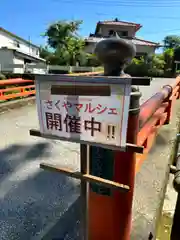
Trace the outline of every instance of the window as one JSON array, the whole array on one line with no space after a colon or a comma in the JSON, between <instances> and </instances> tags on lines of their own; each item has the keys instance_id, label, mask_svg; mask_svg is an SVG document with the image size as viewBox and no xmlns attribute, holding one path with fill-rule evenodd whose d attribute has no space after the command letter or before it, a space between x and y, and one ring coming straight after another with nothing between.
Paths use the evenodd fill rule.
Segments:
<instances>
[{"instance_id":1,"label":"window","mask_svg":"<svg viewBox=\"0 0 180 240\"><path fill-rule=\"evenodd\" d=\"M24 59L24 64L31 63L32 61L28 59Z\"/></svg>"},{"instance_id":2,"label":"window","mask_svg":"<svg viewBox=\"0 0 180 240\"><path fill-rule=\"evenodd\" d=\"M128 35L128 31L119 31L118 33L120 37L127 37Z\"/></svg>"},{"instance_id":3,"label":"window","mask_svg":"<svg viewBox=\"0 0 180 240\"><path fill-rule=\"evenodd\" d=\"M35 48L32 48L32 54L37 55L39 55L39 50Z\"/></svg>"},{"instance_id":4,"label":"window","mask_svg":"<svg viewBox=\"0 0 180 240\"><path fill-rule=\"evenodd\" d=\"M36 54L36 49L34 48L32 48L32 53L35 54Z\"/></svg>"},{"instance_id":5,"label":"window","mask_svg":"<svg viewBox=\"0 0 180 240\"><path fill-rule=\"evenodd\" d=\"M111 36L115 34L115 31L113 30L109 30L109 36Z\"/></svg>"}]
</instances>

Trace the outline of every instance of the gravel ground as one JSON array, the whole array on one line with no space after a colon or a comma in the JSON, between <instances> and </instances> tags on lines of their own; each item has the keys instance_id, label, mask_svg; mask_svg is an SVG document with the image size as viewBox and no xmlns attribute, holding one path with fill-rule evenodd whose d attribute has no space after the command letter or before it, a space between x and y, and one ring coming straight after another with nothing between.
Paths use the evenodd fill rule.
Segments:
<instances>
[{"instance_id":1,"label":"gravel ground","mask_svg":"<svg viewBox=\"0 0 180 240\"><path fill-rule=\"evenodd\" d=\"M68 207L75 201L79 194L79 181L68 178L60 174L52 173L39 169L39 163L43 161L59 162L63 167L66 166L77 170L79 167L79 145L65 142L50 141L29 136L29 129L38 127L36 109L34 105L30 105L22 108L9 111L0 115L0 133L1 137L0 146L0 206L1 210L0 215L0 240L20 240L41 239L36 237L44 231L47 231ZM143 94L141 103L146 100L152 95L159 90L162 85L173 83L174 79L154 79L149 87L139 87ZM74 239L69 236L67 239Z\"/></svg>"}]
</instances>

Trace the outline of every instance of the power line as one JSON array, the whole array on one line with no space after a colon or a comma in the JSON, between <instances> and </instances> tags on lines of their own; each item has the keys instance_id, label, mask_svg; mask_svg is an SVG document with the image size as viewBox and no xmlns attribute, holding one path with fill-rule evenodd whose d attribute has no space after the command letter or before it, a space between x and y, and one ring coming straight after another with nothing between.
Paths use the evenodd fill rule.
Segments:
<instances>
[{"instance_id":1,"label":"power line","mask_svg":"<svg viewBox=\"0 0 180 240\"><path fill-rule=\"evenodd\" d=\"M144 19L142 18L147 19L165 19L170 20L168 19L176 20L180 20L180 17L164 16L152 16L154 15L150 16L146 16L136 15L138 16L134 15L133 14L133 18L137 18L141 19L139 18ZM115 16L119 17L117 16L121 14L117 13L106 13L96 12L95 14L99 16Z\"/></svg>"},{"instance_id":2,"label":"power line","mask_svg":"<svg viewBox=\"0 0 180 240\"><path fill-rule=\"evenodd\" d=\"M93 0L87 0L85 1L77 1L76 4L87 5L95 5L93 6L102 5L104 8L105 6L110 7L142 7L146 7L165 8L180 7L180 2L176 2L175 1L173 5L172 3L174 2L169 2L171 3L167 2L169 5L166 5L158 3L138 2L127 2L123 1L120 3L116 1L111 1ZM74 5L74 1L72 0L61 0L61 2L69 4L73 3Z\"/></svg>"},{"instance_id":3,"label":"power line","mask_svg":"<svg viewBox=\"0 0 180 240\"><path fill-rule=\"evenodd\" d=\"M180 31L180 29L170 29L168 30L164 30L151 32L146 31L148 32L144 31L143 30L143 34L148 34L148 35L152 34L150 35L156 34L169 32Z\"/></svg>"},{"instance_id":4,"label":"power line","mask_svg":"<svg viewBox=\"0 0 180 240\"><path fill-rule=\"evenodd\" d=\"M167 6L174 4L180 3L179 0L173 0L170 2L169 0L161 2L161 3L154 1L149 2L149 0L145 1L147 0L138 0L132 1L134 0L129 0L128 2L124 0L120 1L121 2L114 0L107 0L109 1L103 0L87 0L83 1L84 0L80 1L79 1L75 3L85 4L90 2L94 3L92 2L99 2L107 4L114 4L118 5L125 4L140 4L157 5L162 6L168 4L170 4ZM68 2L66 3L70 2L74 3L74 1L72 0L61 0L62 3L62 1L64 2ZM54 2L60 2L60 0L54 0Z\"/></svg>"}]
</instances>

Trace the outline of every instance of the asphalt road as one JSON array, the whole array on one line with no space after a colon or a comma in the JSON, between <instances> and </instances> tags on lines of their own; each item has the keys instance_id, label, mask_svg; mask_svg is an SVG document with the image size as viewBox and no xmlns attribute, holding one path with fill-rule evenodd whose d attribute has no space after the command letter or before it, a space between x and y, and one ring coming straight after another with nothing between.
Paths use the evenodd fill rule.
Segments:
<instances>
[{"instance_id":1,"label":"asphalt road","mask_svg":"<svg viewBox=\"0 0 180 240\"><path fill-rule=\"evenodd\" d=\"M34 128L38 128L38 123L35 105L31 105L0 114L0 134L1 138L0 145L0 230L0 240L24 240L39 239L42 232L47 231L75 200L79 194L79 181L64 176L60 174L44 171L39 168L39 163L43 161L59 162L63 167L67 167L79 170L79 145L60 141L50 141L29 136L29 129ZM141 103L150 97L164 85L172 83L175 79L154 79L149 87L139 87L143 94L142 96Z\"/></svg>"}]
</instances>

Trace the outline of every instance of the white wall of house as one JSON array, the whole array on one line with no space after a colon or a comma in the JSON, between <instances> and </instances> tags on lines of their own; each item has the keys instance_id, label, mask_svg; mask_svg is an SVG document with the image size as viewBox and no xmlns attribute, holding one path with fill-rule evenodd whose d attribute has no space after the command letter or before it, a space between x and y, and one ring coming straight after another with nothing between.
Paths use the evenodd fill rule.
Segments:
<instances>
[{"instance_id":1,"label":"white wall of house","mask_svg":"<svg viewBox=\"0 0 180 240\"><path fill-rule=\"evenodd\" d=\"M39 48L27 43L23 41L18 39L18 38L13 37L4 32L0 30L0 48L5 47L17 48L23 52L29 54L27 55L32 55L36 57L36 56L39 57Z\"/></svg>"},{"instance_id":2,"label":"white wall of house","mask_svg":"<svg viewBox=\"0 0 180 240\"><path fill-rule=\"evenodd\" d=\"M128 36L126 37L134 37L136 32L136 31L135 27L129 26L125 26L111 25L113 26L109 25L101 25L99 30L98 33L102 35L104 37L108 37L109 35L109 31L112 30L118 32L126 31L128 32Z\"/></svg>"},{"instance_id":3,"label":"white wall of house","mask_svg":"<svg viewBox=\"0 0 180 240\"><path fill-rule=\"evenodd\" d=\"M13 70L12 65L14 64L14 60L13 62L14 58L13 51L4 49L0 49L0 69L3 71L10 71L12 72Z\"/></svg>"},{"instance_id":4,"label":"white wall of house","mask_svg":"<svg viewBox=\"0 0 180 240\"><path fill-rule=\"evenodd\" d=\"M88 53L93 53L94 51L94 50L96 43L92 42L88 42L88 43L85 47L85 51Z\"/></svg>"},{"instance_id":5,"label":"white wall of house","mask_svg":"<svg viewBox=\"0 0 180 240\"><path fill-rule=\"evenodd\" d=\"M156 47L152 46L142 45L136 45L136 52L139 53L145 53L149 55L150 54L154 54L155 52Z\"/></svg>"},{"instance_id":6,"label":"white wall of house","mask_svg":"<svg viewBox=\"0 0 180 240\"><path fill-rule=\"evenodd\" d=\"M44 74L48 71L46 71L47 67L45 63L44 62L40 63L37 61L31 64L27 64L25 65L24 57L20 55L15 54L13 49L4 49L0 48L0 72L3 71L1 72L19 73L23 73L26 71L31 72L29 73Z\"/></svg>"}]
</instances>

